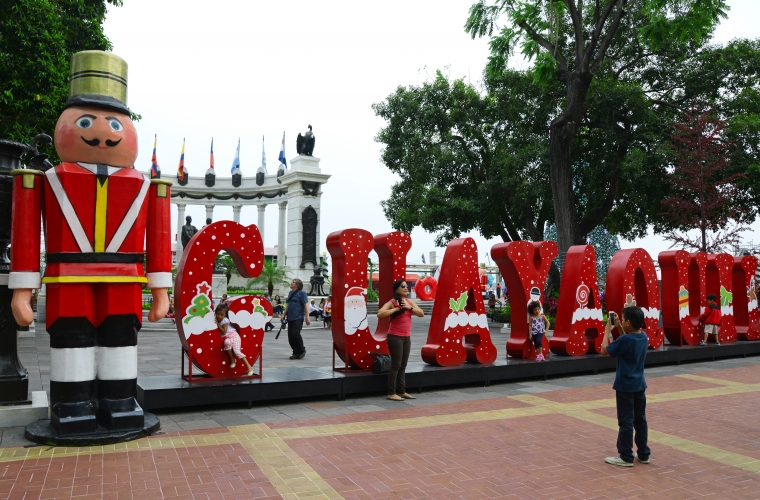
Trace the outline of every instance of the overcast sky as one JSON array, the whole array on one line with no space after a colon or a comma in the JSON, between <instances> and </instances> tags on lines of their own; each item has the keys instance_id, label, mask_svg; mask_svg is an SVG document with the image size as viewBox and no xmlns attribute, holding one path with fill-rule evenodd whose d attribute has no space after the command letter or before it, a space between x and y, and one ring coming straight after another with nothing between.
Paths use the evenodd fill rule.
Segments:
<instances>
[{"instance_id":1,"label":"overcast sky","mask_svg":"<svg viewBox=\"0 0 760 500\"><path fill-rule=\"evenodd\" d=\"M396 179L379 160L381 145L373 139L385 122L374 115L370 105L383 100L399 86L417 85L441 68L455 78L464 77L478 83L488 55L487 39L471 40L463 29L472 0L359 2L353 1L307 2L219 1L215 2L126 0L123 7L110 9L104 31L114 45L113 51L129 63L129 107L143 117L137 124L140 152L135 167L146 172L150 166L154 134L158 134L158 160L164 177L174 179L184 136L187 140L184 162L192 176L202 176L208 167L210 142L213 136L217 176L227 178L239 137L241 141L241 166L245 176L253 176L261 161L262 135L265 139L268 171L275 172L282 134L285 130L287 160L296 156L295 137L311 123L316 139L314 155L321 159L321 170L333 177L323 186L320 251L325 251L324 241L331 231L360 226L376 235L392 229L379 204L388 197ZM715 40L723 42L736 37L759 37L760 2L756 0L729 0L729 18L718 29ZM412 234L413 245L408 262L420 262L420 254L435 250L434 235L417 228ZM267 247L277 242L277 206L272 204L267 210L264 238ZM642 246L655 255L669 246L655 235L635 243L623 242L623 247ZM488 240L473 232L482 261L498 239ZM205 216L204 206L188 206L187 212L199 228ZM256 208L244 207L241 220L245 225L257 222ZM232 219L232 207L217 207L213 219ZM176 209L173 205L172 223L176 225ZM440 260L444 249L437 249Z\"/></svg>"}]
</instances>

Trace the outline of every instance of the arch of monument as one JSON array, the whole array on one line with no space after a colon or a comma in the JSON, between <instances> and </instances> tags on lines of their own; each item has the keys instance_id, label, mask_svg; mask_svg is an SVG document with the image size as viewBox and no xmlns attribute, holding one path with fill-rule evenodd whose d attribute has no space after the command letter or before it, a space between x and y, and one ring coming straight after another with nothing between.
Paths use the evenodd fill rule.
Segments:
<instances>
[{"instance_id":1,"label":"arch of monument","mask_svg":"<svg viewBox=\"0 0 760 500\"><path fill-rule=\"evenodd\" d=\"M180 184L175 181L171 191L171 201L178 208L176 247L176 262L182 255L181 227L185 224L185 209L187 205L205 205L207 219L213 219L213 211L216 205L233 206L233 221L240 222L240 214L244 206L256 206L258 210L258 227L263 239L265 232L265 212L268 205L277 205L279 209L278 240L278 262L287 266L291 277L300 279L307 284L319 259L321 186L327 182L330 176L322 173L319 165L320 159L312 156L300 155L290 161L290 167L279 178L274 174L264 176L262 185L258 185L256 176L242 178L237 171L232 177L216 178L215 171L209 169L204 177L188 177L186 183Z\"/></svg>"}]
</instances>

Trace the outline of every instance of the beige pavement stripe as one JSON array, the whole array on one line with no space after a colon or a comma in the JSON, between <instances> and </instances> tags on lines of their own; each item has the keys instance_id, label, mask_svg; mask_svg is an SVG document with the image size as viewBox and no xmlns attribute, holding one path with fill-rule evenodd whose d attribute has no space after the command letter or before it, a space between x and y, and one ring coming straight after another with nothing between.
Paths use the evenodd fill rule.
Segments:
<instances>
[{"instance_id":1,"label":"beige pavement stripe","mask_svg":"<svg viewBox=\"0 0 760 500\"><path fill-rule=\"evenodd\" d=\"M264 424L229 427L231 432L250 455L278 492L284 499L312 498L340 499L344 498L323 479L294 451L274 432Z\"/></svg>"},{"instance_id":2,"label":"beige pavement stripe","mask_svg":"<svg viewBox=\"0 0 760 500\"><path fill-rule=\"evenodd\" d=\"M697 375L691 374L681 374L676 376L692 380L711 383L713 384L725 386L736 386L734 387L752 385L754 384L748 384L741 382L733 381L711 377Z\"/></svg>"},{"instance_id":3,"label":"beige pavement stripe","mask_svg":"<svg viewBox=\"0 0 760 500\"><path fill-rule=\"evenodd\" d=\"M648 440L684 452L692 454L727 465L760 474L760 460L754 458L715 447L655 430L650 428L648 432ZM572 410L561 413L577 419L618 431L617 419L608 417L587 411Z\"/></svg>"},{"instance_id":4,"label":"beige pavement stripe","mask_svg":"<svg viewBox=\"0 0 760 500\"><path fill-rule=\"evenodd\" d=\"M0 448L0 463L21 460L27 460L57 458L96 454L107 454L134 451L140 451L183 448L194 446L209 446L231 444L238 444L239 442L236 437L226 431L225 433L202 434L187 436L179 436L160 438L146 438L112 445L85 447L54 447L40 446L29 448Z\"/></svg>"}]
</instances>

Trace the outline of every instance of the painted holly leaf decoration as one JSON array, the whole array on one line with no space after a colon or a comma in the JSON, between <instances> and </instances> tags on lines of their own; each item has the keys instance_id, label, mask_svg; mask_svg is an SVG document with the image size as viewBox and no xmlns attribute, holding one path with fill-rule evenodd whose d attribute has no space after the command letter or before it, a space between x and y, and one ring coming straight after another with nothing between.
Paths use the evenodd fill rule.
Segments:
<instances>
[{"instance_id":1,"label":"painted holly leaf decoration","mask_svg":"<svg viewBox=\"0 0 760 500\"><path fill-rule=\"evenodd\" d=\"M258 313L267 316L267 312L260 302L260 299L254 299L253 302L253 313Z\"/></svg>"},{"instance_id":2,"label":"painted holly leaf decoration","mask_svg":"<svg viewBox=\"0 0 760 500\"><path fill-rule=\"evenodd\" d=\"M720 298L721 306L729 306L731 303L733 299L733 294L727 290L724 286L720 286Z\"/></svg>"},{"instance_id":3,"label":"painted holly leaf decoration","mask_svg":"<svg viewBox=\"0 0 760 500\"><path fill-rule=\"evenodd\" d=\"M467 301L467 296L468 298L467 292L463 292L460 296L458 300L449 299L450 303L450 307L453 312L457 312L465 310Z\"/></svg>"}]
</instances>

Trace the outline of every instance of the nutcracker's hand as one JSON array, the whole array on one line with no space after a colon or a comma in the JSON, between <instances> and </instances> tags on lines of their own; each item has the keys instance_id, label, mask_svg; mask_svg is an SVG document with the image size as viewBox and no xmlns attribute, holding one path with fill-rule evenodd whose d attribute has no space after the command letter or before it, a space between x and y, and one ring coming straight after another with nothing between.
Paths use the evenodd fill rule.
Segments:
<instances>
[{"instance_id":1,"label":"nutcracker's hand","mask_svg":"<svg viewBox=\"0 0 760 500\"><path fill-rule=\"evenodd\" d=\"M34 314L31 305L32 289L14 289L11 305L12 312L16 322L20 326L29 326L34 320Z\"/></svg>"},{"instance_id":2,"label":"nutcracker's hand","mask_svg":"<svg viewBox=\"0 0 760 500\"><path fill-rule=\"evenodd\" d=\"M148 320L151 322L155 322L165 317L169 308L169 300L166 288L153 288L151 291L153 299L152 305L148 315Z\"/></svg>"}]
</instances>

